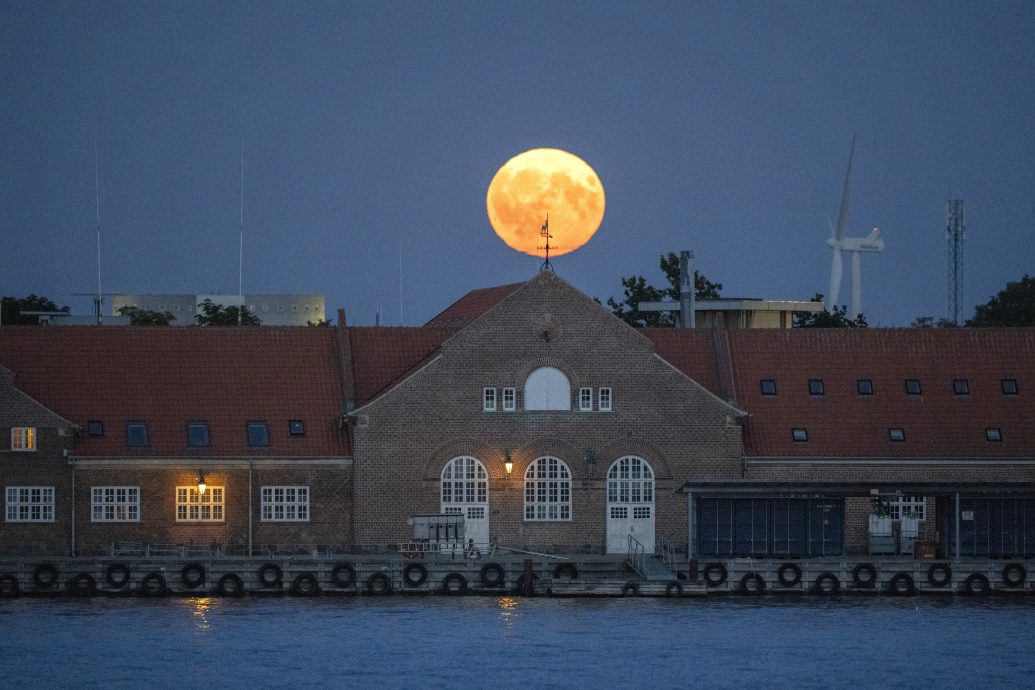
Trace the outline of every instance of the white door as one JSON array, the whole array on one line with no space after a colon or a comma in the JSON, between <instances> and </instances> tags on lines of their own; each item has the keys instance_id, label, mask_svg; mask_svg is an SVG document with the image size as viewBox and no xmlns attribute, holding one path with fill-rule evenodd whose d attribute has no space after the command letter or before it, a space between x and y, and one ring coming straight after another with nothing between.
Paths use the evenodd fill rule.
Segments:
<instances>
[{"instance_id":1,"label":"white door","mask_svg":"<svg viewBox=\"0 0 1035 690\"><path fill-rule=\"evenodd\" d=\"M464 545L468 544L470 539L483 554L489 545L488 486L486 470L480 461L471 456L462 456L450 460L444 467L441 478L441 497L442 513L464 515Z\"/></svg>"},{"instance_id":2,"label":"white door","mask_svg":"<svg viewBox=\"0 0 1035 690\"><path fill-rule=\"evenodd\" d=\"M617 460L611 467L608 473L607 518L607 553L629 553L631 536L642 545L645 553L653 553L655 544L654 474L651 468L643 459L633 456L625 456Z\"/></svg>"}]
</instances>

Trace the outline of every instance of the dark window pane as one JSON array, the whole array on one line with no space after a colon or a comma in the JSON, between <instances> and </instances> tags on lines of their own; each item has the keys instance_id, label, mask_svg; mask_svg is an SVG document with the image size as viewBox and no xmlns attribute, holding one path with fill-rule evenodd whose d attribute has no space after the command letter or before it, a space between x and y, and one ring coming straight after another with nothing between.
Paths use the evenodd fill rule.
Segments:
<instances>
[{"instance_id":1,"label":"dark window pane","mask_svg":"<svg viewBox=\"0 0 1035 690\"><path fill-rule=\"evenodd\" d=\"M251 446L268 446L269 442L268 425L264 422L252 422L247 425L248 444Z\"/></svg>"},{"instance_id":2,"label":"dark window pane","mask_svg":"<svg viewBox=\"0 0 1035 690\"><path fill-rule=\"evenodd\" d=\"M953 381L953 390L956 395L964 395L969 394L969 383L967 379L957 379Z\"/></svg>"},{"instance_id":3,"label":"dark window pane","mask_svg":"<svg viewBox=\"0 0 1035 690\"><path fill-rule=\"evenodd\" d=\"M904 430L901 428L890 428L889 431L889 437L892 442L902 442L905 440L904 435Z\"/></svg>"},{"instance_id":4,"label":"dark window pane","mask_svg":"<svg viewBox=\"0 0 1035 690\"><path fill-rule=\"evenodd\" d=\"M1018 394L1018 387L1016 379L1001 379L1001 385L1003 394L1008 395L1014 395Z\"/></svg>"},{"instance_id":5,"label":"dark window pane","mask_svg":"<svg viewBox=\"0 0 1035 690\"><path fill-rule=\"evenodd\" d=\"M127 445L131 447L147 447L149 443L148 434L148 429L146 423L129 423L127 426Z\"/></svg>"},{"instance_id":6,"label":"dark window pane","mask_svg":"<svg viewBox=\"0 0 1035 690\"><path fill-rule=\"evenodd\" d=\"M857 391L859 395L873 395L873 387L872 380L866 379L857 380Z\"/></svg>"},{"instance_id":7,"label":"dark window pane","mask_svg":"<svg viewBox=\"0 0 1035 690\"><path fill-rule=\"evenodd\" d=\"M192 447L203 447L209 445L209 436L207 423L201 422L188 423L188 445Z\"/></svg>"},{"instance_id":8,"label":"dark window pane","mask_svg":"<svg viewBox=\"0 0 1035 690\"><path fill-rule=\"evenodd\" d=\"M809 380L808 385L810 395L824 395L824 385L823 380L817 379Z\"/></svg>"},{"instance_id":9,"label":"dark window pane","mask_svg":"<svg viewBox=\"0 0 1035 690\"><path fill-rule=\"evenodd\" d=\"M907 379L905 382L905 386L907 394L912 395L921 395L921 385L920 380L916 379Z\"/></svg>"},{"instance_id":10,"label":"dark window pane","mask_svg":"<svg viewBox=\"0 0 1035 690\"><path fill-rule=\"evenodd\" d=\"M305 431L305 426L303 420L290 420L289 423L289 429L290 435L295 436L299 436L304 435Z\"/></svg>"},{"instance_id":11,"label":"dark window pane","mask_svg":"<svg viewBox=\"0 0 1035 690\"><path fill-rule=\"evenodd\" d=\"M88 432L89 436L94 437L100 437L104 435L103 428L103 421L89 421L88 424Z\"/></svg>"},{"instance_id":12,"label":"dark window pane","mask_svg":"<svg viewBox=\"0 0 1035 690\"><path fill-rule=\"evenodd\" d=\"M760 381L760 387L762 395L772 396L776 395L776 385L775 380L768 379L764 379Z\"/></svg>"},{"instance_id":13,"label":"dark window pane","mask_svg":"<svg viewBox=\"0 0 1035 690\"><path fill-rule=\"evenodd\" d=\"M806 442L808 439L807 434L807 430L803 428L793 428L792 431L792 437L794 441L799 442Z\"/></svg>"},{"instance_id":14,"label":"dark window pane","mask_svg":"<svg viewBox=\"0 0 1035 690\"><path fill-rule=\"evenodd\" d=\"M998 428L987 428L986 431L986 439L991 442L1001 442L1002 440L1001 430Z\"/></svg>"}]
</instances>

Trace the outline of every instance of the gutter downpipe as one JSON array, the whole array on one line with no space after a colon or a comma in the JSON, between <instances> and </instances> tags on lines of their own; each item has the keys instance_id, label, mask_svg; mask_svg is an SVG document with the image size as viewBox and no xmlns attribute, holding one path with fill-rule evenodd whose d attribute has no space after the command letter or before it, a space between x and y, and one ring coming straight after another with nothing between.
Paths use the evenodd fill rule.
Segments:
<instances>
[{"instance_id":1,"label":"gutter downpipe","mask_svg":"<svg viewBox=\"0 0 1035 690\"><path fill-rule=\"evenodd\" d=\"M959 491L955 492L955 560L954 565L958 565L961 558L960 548L961 540L960 534L961 522L961 513L960 509L961 505Z\"/></svg>"},{"instance_id":2,"label":"gutter downpipe","mask_svg":"<svg viewBox=\"0 0 1035 690\"><path fill-rule=\"evenodd\" d=\"M253 462L249 459L248 472L248 556L251 557L253 553L253 503L252 488L253 480L252 476Z\"/></svg>"}]
</instances>

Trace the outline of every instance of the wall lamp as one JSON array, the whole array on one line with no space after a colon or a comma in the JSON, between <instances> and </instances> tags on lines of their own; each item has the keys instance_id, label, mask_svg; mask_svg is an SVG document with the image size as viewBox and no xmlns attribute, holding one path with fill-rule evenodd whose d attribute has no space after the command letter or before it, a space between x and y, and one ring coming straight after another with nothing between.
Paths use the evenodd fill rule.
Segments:
<instances>
[{"instance_id":1,"label":"wall lamp","mask_svg":"<svg viewBox=\"0 0 1035 690\"><path fill-rule=\"evenodd\" d=\"M586 449L584 453L584 461L591 472L594 470L596 465L597 459L595 452L591 449Z\"/></svg>"},{"instance_id":2,"label":"wall lamp","mask_svg":"<svg viewBox=\"0 0 1035 690\"><path fill-rule=\"evenodd\" d=\"M513 469L513 462L510 453L509 449L504 449L504 466L508 479L511 474Z\"/></svg>"},{"instance_id":3,"label":"wall lamp","mask_svg":"<svg viewBox=\"0 0 1035 690\"><path fill-rule=\"evenodd\" d=\"M207 488L207 486L204 474L202 470L199 470L198 475L198 489L199 495L204 495Z\"/></svg>"}]
</instances>

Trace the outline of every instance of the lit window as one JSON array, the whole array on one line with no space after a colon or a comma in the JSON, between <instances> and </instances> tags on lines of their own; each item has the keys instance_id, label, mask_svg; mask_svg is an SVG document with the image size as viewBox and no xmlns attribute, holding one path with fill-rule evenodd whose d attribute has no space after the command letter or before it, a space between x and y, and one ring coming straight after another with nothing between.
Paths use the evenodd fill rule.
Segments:
<instances>
[{"instance_id":1,"label":"lit window","mask_svg":"<svg viewBox=\"0 0 1035 690\"><path fill-rule=\"evenodd\" d=\"M504 387L502 394L502 409L505 411L514 411L516 408L516 392L514 387Z\"/></svg>"},{"instance_id":2,"label":"lit window","mask_svg":"<svg viewBox=\"0 0 1035 690\"><path fill-rule=\"evenodd\" d=\"M920 380L916 379L905 379L905 390L908 395L921 395L921 384Z\"/></svg>"},{"instance_id":3,"label":"lit window","mask_svg":"<svg viewBox=\"0 0 1035 690\"><path fill-rule=\"evenodd\" d=\"M483 389L483 411L496 411L496 389L487 387Z\"/></svg>"},{"instance_id":4,"label":"lit window","mask_svg":"<svg viewBox=\"0 0 1035 690\"><path fill-rule=\"evenodd\" d=\"M189 422L187 426L188 440L188 446L195 447L204 447L209 445L209 432L207 422Z\"/></svg>"},{"instance_id":5,"label":"lit window","mask_svg":"<svg viewBox=\"0 0 1035 690\"><path fill-rule=\"evenodd\" d=\"M524 516L526 521L565 521L571 519L571 475L566 465L559 459L552 457L542 457L533 462L526 471L525 480L525 501Z\"/></svg>"},{"instance_id":6,"label":"lit window","mask_svg":"<svg viewBox=\"0 0 1035 690\"><path fill-rule=\"evenodd\" d=\"M254 447L264 447L269 445L270 440L268 426L266 422L249 422L247 425L247 435L248 445Z\"/></svg>"},{"instance_id":7,"label":"lit window","mask_svg":"<svg viewBox=\"0 0 1035 690\"><path fill-rule=\"evenodd\" d=\"M1016 379L1001 379L1001 385L1002 393L1005 395L1018 395L1018 385Z\"/></svg>"},{"instance_id":8,"label":"lit window","mask_svg":"<svg viewBox=\"0 0 1035 690\"><path fill-rule=\"evenodd\" d=\"M598 392L598 411L612 411L612 389L608 387L601 387Z\"/></svg>"},{"instance_id":9,"label":"lit window","mask_svg":"<svg viewBox=\"0 0 1035 690\"><path fill-rule=\"evenodd\" d=\"M262 486L261 491L261 520L265 522L309 522L309 486Z\"/></svg>"},{"instance_id":10,"label":"lit window","mask_svg":"<svg viewBox=\"0 0 1035 690\"><path fill-rule=\"evenodd\" d=\"M969 383L967 379L954 379L953 382L953 388L954 394L959 395L965 395L969 394Z\"/></svg>"},{"instance_id":11,"label":"lit window","mask_svg":"<svg viewBox=\"0 0 1035 690\"><path fill-rule=\"evenodd\" d=\"M890 510L890 517L895 520L899 520L904 516L921 520L925 520L925 496L905 495L907 496L900 496L890 499L888 503Z\"/></svg>"},{"instance_id":12,"label":"lit window","mask_svg":"<svg viewBox=\"0 0 1035 690\"><path fill-rule=\"evenodd\" d=\"M769 379L762 379L760 382L760 388L762 396L774 396L777 394L777 390L775 380Z\"/></svg>"},{"instance_id":13,"label":"lit window","mask_svg":"<svg viewBox=\"0 0 1035 690\"><path fill-rule=\"evenodd\" d=\"M807 430L804 428L792 428L792 437L793 441L798 442L807 442L808 440Z\"/></svg>"},{"instance_id":14,"label":"lit window","mask_svg":"<svg viewBox=\"0 0 1035 690\"><path fill-rule=\"evenodd\" d=\"M176 522L224 522L224 487L208 486L204 494L200 493L197 486L178 486L176 490Z\"/></svg>"},{"instance_id":15,"label":"lit window","mask_svg":"<svg viewBox=\"0 0 1035 690\"><path fill-rule=\"evenodd\" d=\"M11 432L11 450L19 452L29 452L37 450L36 427L12 427Z\"/></svg>"},{"instance_id":16,"label":"lit window","mask_svg":"<svg viewBox=\"0 0 1035 690\"><path fill-rule=\"evenodd\" d=\"M593 389L588 387L580 388L579 397L579 407L580 411L591 411L593 408Z\"/></svg>"},{"instance_id":17,"label":"lit window","mask_svg":"<svg viewBox=\"0 0 1035 690\"><path fill-rule=\"evenodd\" d=\"M138 522L140 518L139 486L101 486L91 488L91 514L93 522Z\"/></svg>"},{"instance_id":18,"label":"lit window","mask_svg":"<svg viewBox=\"0 0 1035 690\"><path fill-rule=\"evenodd\" d=\"M819 379L810 379L808 383L809 394L815 396L820 396L824 395L824 385L823 380Z\"/></svg>"},{"instance_id":19,"label":"lit window","mask_svg":"<svg viewBox=\"0 0 1035 690\"><path fill-rule=\"evenodd\" d=\"M859 395L873 395L873 385L872 380L866 379L858 379L857 382L857 391Z\"/></svg>"},{"instance_id":20,"label":"lit window","mask_svg":"<svg viewBox=\"0 0 1035 690\"><path fill-rule=\"evenodd\" d=\"M889 428L889 435L890 441L895 442L905 442L904 429L900 428Z\"/></svg>"},{"instance_id":21,"label":"lit window","mask_svg":"<svg viewBox=\"0 0 1035 690\"><path fill-rule=\"evenodd\" d=\"M149 443L148 427L146 422L131 422L126 425L127 441L128 447L147 447Z\"/></svg>"},{"instance_id":22,"label":"lit window","mask_svg":"<svg viewBox=\"0 0 1035 690\"><path fill-rule=\"evenodd\" d=\"M104 435L103 426L103 421L88 421L88 435L91 437L101 437Z\"/></svg>"},{"instance_id":23,"label":"lit window","mask_svg":"<svg viewBox=\"0 0 1035 690\"><path fill-rule=\"evenodd\" d=\"M524 406L526 410L571 410L571 385L566 375L558 369L550 367L544 367L535 370L527 378L524 385Z\"/></svg>"},{"instance_id":24,"label":"lit window","mask_svg":"<svg viewBox=\"0 0 1035 690\"><path fill-rule=\"evenodd\" d=\"M291 436L303 436L305 433L305 426L304 421L300 420L289 420L289 432Z\"/></svg>"},{"instance_id":25,"label":"lit window","mask_svg":"<svg viewBox=\"0 0 1035 690\"><path fill-rule=\"evenodd\" d=\"M466 505L472 504L484 506L487 502L488 483L486 470L480 461L467 455L451 459L443 469L441 476L441 504L443 513L455 513L464 514Z\"/></svg>"},{"instance_id":26,"label":"lit window","mask_svg":"<svg viewBox=\"0 0 1035 690\"><path fill-rule=\"evenodd\" d=\"M1002 442L1002 436L1000 428L986 428L986 440L992 442Z\"/></svg>"},{"instance_id":27,"label":"lit window","mask_svg":"<svg viewBox=\"0 0 1035 690\"><path fill-rule=\"evenodd\" d=\"M6 522L54 522L54 488L43 486L16 486L14 487L6 487Z\"/></svg>"}]
</instances>

